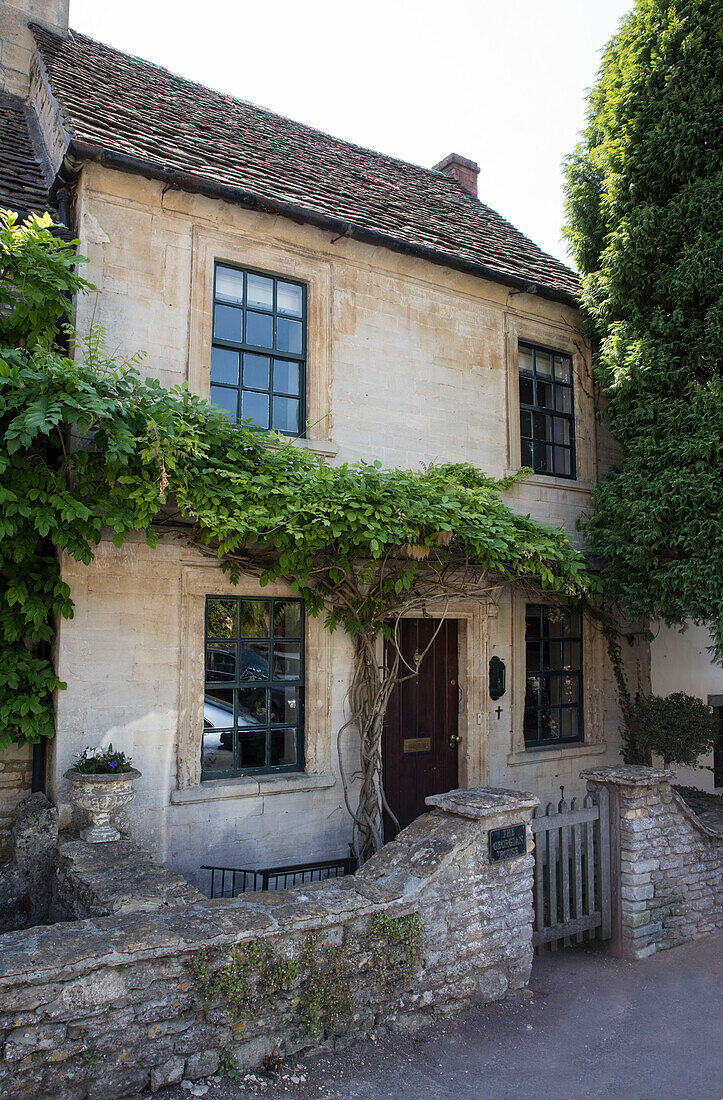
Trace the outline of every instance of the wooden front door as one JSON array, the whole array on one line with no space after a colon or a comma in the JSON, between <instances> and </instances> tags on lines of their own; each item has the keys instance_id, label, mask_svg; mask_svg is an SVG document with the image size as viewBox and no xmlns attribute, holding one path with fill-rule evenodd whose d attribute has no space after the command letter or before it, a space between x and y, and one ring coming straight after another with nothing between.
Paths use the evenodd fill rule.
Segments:
<instances>
[{"instance_id":1,"label":"wooden front door","mask_svg":"<svg viewBox=\"0 0 723 1100\"><path fill-rule=\"evenodd\" d=\"M456 620L446 620L440 625L437 619L401 619L399 625L400 650L408 666L415 667L415 654L422 654L428 647L437 627L439 631L422 661L417 677L411 676L396 686L390 698L386 716L382 747L384 787L388 803L403 828L426 810L425 799L428 795L444 792L458 787L458 625ZM385 841L391 840L398 832L389 815L385 814ZM387 659L392 660L388 645ZM405 673L400 662L400 676Z\"/></svg>"}]
</instances>

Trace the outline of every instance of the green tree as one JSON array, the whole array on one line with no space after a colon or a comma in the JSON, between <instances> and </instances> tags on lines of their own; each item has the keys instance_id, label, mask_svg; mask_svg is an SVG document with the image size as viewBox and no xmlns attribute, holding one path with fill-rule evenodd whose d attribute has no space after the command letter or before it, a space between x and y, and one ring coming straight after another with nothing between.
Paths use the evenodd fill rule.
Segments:
<instances>
[{"instance_id":1,"label":"green tree","mask_svg":"<svg viewBox=\"0 0 723 1100\"><path fill-rule=\"evenodd\" d=\"M719 723L712 709L696 697L678 692L665 697L640 695L630 705L626 714L626 728L623 732L623 754L626 762L636 764L649 764L653 753L662 757L665 768L672 764L695 766L701 756L711 752L717 738Z\"/></svg>"},{"instance_id":2,"label":"green tree","mask_svg":"<svg viewBox=\"0 0 723 1100\"><path fill-rule=\"evenodd\" d=\"M583 278L583 303L596 353L597 376L605 399L605 416L622 449L622 462L597 486L586 530L589 546L603 557L605 590L632 618L645 617L675 626L690 620L710 627L715 658L723 660L723 140L723 6L719 0L639 0L607 47L589 102L588 124L582 141L566 164L568 235Z\"/></svg>"}]
</instances>

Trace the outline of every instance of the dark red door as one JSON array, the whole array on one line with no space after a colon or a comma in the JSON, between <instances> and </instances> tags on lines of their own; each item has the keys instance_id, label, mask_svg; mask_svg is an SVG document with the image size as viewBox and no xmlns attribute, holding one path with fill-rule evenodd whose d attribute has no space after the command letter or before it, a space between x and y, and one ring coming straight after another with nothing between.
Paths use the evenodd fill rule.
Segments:
<instances>
[{"instance_id":1,"label":"dark red door","mask_svg":"<svg viewBox=\"0 0 723 1100\"><path fill-rule=\"evenodd\" d=\"M432 619L401 619L399 625L400 650L408 666L415 667L415 654L423 654L439 626L439 631L423 659L416 677L411 676L396 686L389 700L382 743L384 787L387 800L402 828L426 810L425 797L458 787L458 679L457 620L445 620L442 624ZM385 813L385 841L391 840L397 831L389 815ZM405 673L400 662L400 676ZM391 657L387 643L387 660Z\"/></svg>"}]
</instances>

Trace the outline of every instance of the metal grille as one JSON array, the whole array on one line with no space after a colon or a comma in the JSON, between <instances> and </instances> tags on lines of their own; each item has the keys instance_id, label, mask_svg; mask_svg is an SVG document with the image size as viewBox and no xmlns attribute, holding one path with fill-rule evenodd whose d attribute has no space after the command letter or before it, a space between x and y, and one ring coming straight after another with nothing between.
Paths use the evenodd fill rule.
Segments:
<instances>
[{"instance_id":1,"label":"metal grille","mask_svg":"<svg viewBox=\"0 0 723 1100\"><path fill-rule=\"evenodd\" d=\"M210 898L233 897L243 893L267 890L281 890L293 887L343 876L354 872L358 861L352 856L343 859L272 867L254 870L206 865L202 865L201 869L210 871Z\"/></svg>"}]
</instances>

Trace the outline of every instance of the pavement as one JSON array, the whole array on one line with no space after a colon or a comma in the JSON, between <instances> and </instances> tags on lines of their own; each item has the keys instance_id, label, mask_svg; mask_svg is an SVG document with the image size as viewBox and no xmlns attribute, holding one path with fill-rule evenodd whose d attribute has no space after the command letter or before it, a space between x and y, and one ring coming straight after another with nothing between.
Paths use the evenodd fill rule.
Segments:
<instances>
[{"instance_id":1,"label":"pavement","mask_svg":"<svg viewBox=\"0 0 723 1100\"><path fill-rule=\"evenodd\" d=\"M567 949L535 958L530 989L491 1006L469 1009L412 1033L356 1042L338 1054L289 1060L276 1081L257 1071L238 1080L212 1079L162 1090L155 1100L188 1100L207 1084L206 1100L239 1100L258 1095L270 1100L548 1100L614 1097L623 1100L723 1100L723 933L718 933L640 961L622 961L590 948Z\"/></svg>"}]
</instances>

